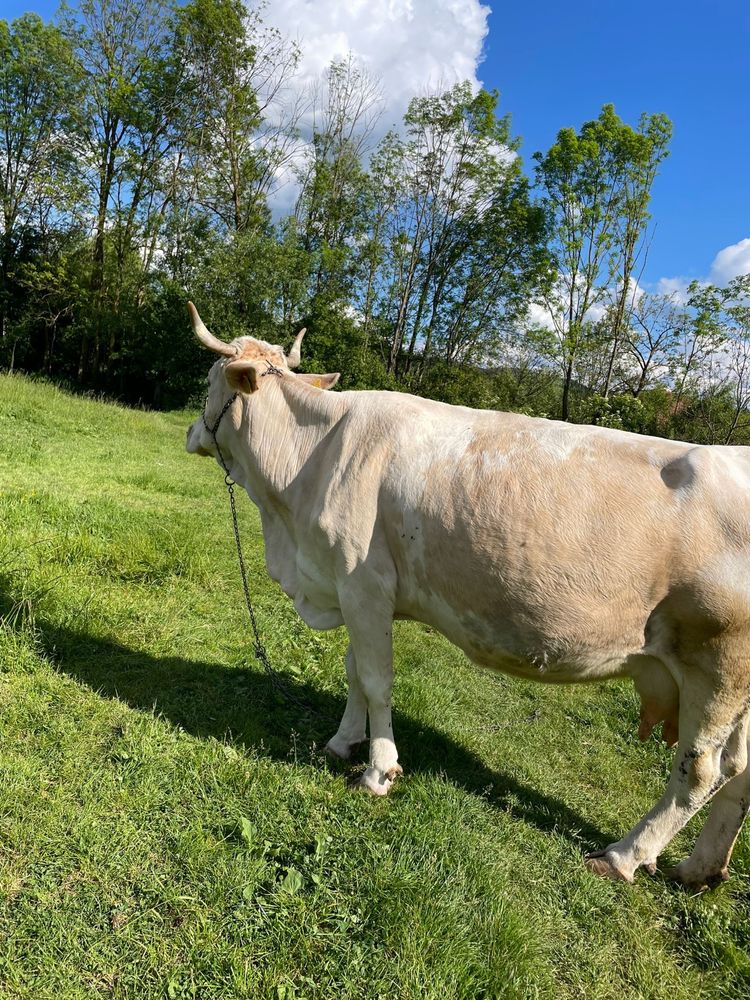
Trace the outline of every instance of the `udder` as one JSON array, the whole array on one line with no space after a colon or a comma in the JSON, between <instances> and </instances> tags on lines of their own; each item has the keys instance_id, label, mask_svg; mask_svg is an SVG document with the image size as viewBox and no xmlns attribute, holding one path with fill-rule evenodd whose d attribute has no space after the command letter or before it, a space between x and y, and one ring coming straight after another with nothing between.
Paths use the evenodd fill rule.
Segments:
<instances>
[{"instance_id":1,"label":"udder","mask_svg":"<svg viewBox=\"0 0 750 1000\"><path fill-rule=\"evenodd\" d=\"M650 657L639 657L638 662L631 671L636 689L641 699L640 718L638 733L639 740L646 741L656 727L661 724L661 735L669 747L677 744L678 737L679 690L672 676L667 669L660 661Z\"/></svg>"}]
</instances>

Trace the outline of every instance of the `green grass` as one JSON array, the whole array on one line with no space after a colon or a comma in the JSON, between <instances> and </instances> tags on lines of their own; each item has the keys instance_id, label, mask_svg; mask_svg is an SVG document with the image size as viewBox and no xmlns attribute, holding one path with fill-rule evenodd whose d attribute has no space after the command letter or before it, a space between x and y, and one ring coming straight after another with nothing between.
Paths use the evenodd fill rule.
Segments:
<instances>
[{"instance_id":1,"label":"green grass","mask_svg":"<svg viewBox=\"0 0 750 1000\"><path fill-rule=\"evenodd\" d=\"M259 520L248 499L240 497L242 529L260 624L271 656L308 712L279 698L252 656L221 474L215 464L183 452L189 414L146 414L75 397L19 377L1 377L0 399L0 997L35 1000L100 997L295 998L586 998L741 998L750 992L750 837L745 832L735 853L731 883L693 898L664 879L639 876L633 886L602 881L584 870L582 853L618 838L659 797L671 756L658 742L637 743L637 701L629 685L549 689L481 672L435 632L412 622L396 627L395 733L406 774L386 801L349 792L346 768L331 766L319 752L343 711L345 632L311 633L265 574ZM665 865L690 852L695 824L668 849Z\"/></svg>"}]
</instances>

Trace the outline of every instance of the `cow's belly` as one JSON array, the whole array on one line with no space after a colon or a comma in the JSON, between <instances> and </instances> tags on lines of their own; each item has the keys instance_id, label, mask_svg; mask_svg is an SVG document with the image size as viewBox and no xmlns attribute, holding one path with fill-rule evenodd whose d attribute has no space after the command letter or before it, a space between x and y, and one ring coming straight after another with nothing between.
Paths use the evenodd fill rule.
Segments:
<instances>
[{"instance_id":1,"label":"cow's belly","mask_svg":"<svg viewBox=\"0 0 750 1000\"><path fill-rule=\"evenodd\" d=\"M640 614L634 614L632 625L613 629L605 608L604 620L592 621L589 626L561 632L552 622L536 621L526 608L519 608L518 614L500 612L496 615L484 616L468 609L459 610L432 592L419 594L412 591L407 600L400 600L397 610L399 616L421 621L437 629L477 664L506 673L549 683L580 682L614 677L628 672L627 660L643 649L643 630Z\"/></svg>"}]
</instances>

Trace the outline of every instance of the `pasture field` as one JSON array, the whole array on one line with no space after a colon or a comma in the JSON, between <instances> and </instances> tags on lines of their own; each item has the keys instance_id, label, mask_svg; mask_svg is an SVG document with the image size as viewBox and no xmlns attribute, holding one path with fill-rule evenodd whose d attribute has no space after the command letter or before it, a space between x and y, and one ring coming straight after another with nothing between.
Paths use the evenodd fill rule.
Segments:
<instances>
[{"instance_id":1,"label":"pasture field","mask_svg":"<svg viewBox=\"0 0 750 1000\"><path fill-rule=\"evenodd\" d=\"M332 765L320 751L343 711L345 632L312 633L265 573L259 519L246 496L239 496L242 530L260 625L271 657L306 710L278 696L252 655L222 477L215 463L184 453L185 428L194 413L152 414L73 397L43 383L3 375L0 386L0 991L1 1000L93 997L308 1000L440 998L727 1000L750 996L750 830L745 830L735 853L730 883L693 898L665 878L639 875L634 886L601 880L584 870L582 854L618 838L660 796L672 754L654 739L641 745L636 738L638 706L632 686L545 687L481 672L437 633L414 622L396 625L395 732L405 775L385 801L350 792L346 782L354 767ZM694 822L662 858L664 869L688 853L698 825Z\"/></svg>"}]
</instances>

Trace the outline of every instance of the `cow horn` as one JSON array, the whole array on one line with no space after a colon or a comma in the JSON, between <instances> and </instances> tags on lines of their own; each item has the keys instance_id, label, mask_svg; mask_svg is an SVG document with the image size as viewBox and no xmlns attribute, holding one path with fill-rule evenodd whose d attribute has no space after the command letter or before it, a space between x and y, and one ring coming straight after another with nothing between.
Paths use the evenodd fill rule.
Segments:
<instances>
[{"instance_id":1,"label":"cow horn","mask_svg":"<svg viewBox=\"0 0 750 1000\"><path fill-rule=\"evenodd\" d=\"M229 357L236 357L236 350L230 345L216 338L206 327L201 319L197 310L192 302L188 302L188 309L194 333L199 340L203 345L216 353Z\"/></svg>"},{"instance_id":2,"label":"cow horn","mask_svg":"<svg viewBox=\"0 0 750 1000\"><path fill-rule=\"evenodd\" d=\"M302 340L306 332L306 328L302 328L298 333L294 341L292 348L287 356L287 365L290 369L298 367L300 363L300 350Z\"/></svg>"}]
</instances>

